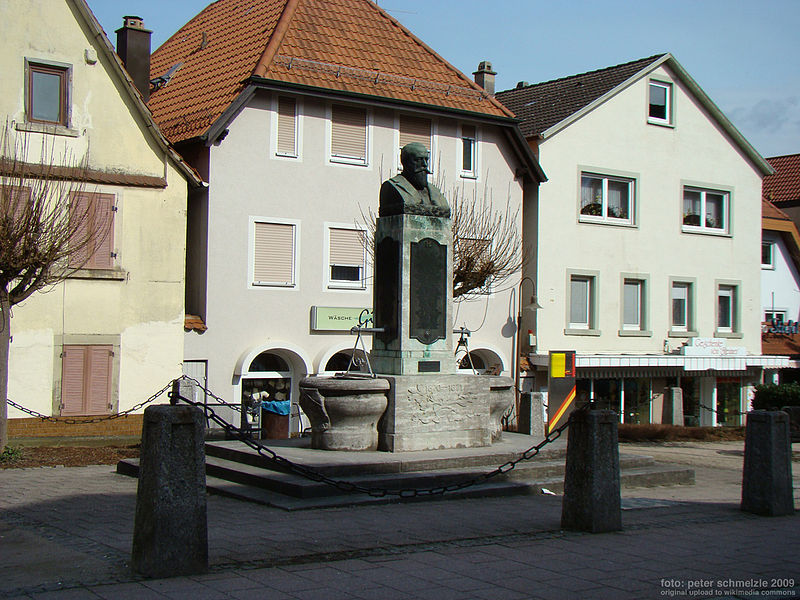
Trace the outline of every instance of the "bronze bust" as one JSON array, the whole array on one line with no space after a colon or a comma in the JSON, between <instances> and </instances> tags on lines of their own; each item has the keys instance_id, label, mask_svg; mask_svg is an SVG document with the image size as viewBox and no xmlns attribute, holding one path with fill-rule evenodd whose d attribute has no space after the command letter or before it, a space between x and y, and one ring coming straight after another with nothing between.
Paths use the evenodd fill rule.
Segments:
<instances>
[{"instance_id":1,"label":"bronze bust","mask_svg":"<svg viewBox=\"0 0 800 600\"><path fill-rule=\"evenodd\" d=\"M401 151L401 161L403 169L400 174L383 182L380 190L379 217L401 214L412 214L450 218L450 209L446 199L437 187L428 182L428 168L429 152L422 143L413 142L403 147Z\"/></svg>"}]
</instances>

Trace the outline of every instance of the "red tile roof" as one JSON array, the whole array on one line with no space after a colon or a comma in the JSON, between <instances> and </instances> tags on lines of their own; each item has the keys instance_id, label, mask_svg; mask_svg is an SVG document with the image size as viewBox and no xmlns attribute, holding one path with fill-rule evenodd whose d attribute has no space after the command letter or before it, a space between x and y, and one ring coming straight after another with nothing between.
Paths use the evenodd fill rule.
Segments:
<instances>
[{"instance_id":1,"label":"red tile roof","mask_svg":"<svg viewBox=\"0 0 800 600\"><path fill-rule=\"evenodd\" d=\"M789 333L785 334L762 332L762 354L769 355L776 355L793 356L800 355L800 334L793 334ZM770 325L766 323L761 325Z\"/></svg>"},{"instance_id":2,"label":"red tile roof","mask_svg":"<svg viewBox=\"0 0 800 600\"><path fill-rule=\"evenodd\" d=\"M620 65L550 81L498 92L495 97L518 116L522 121L521 128L525 137L540 134L598 99L666 55L659 54Z\"/></svg>"},{"instance_id":3,"label":"red tile roof","mask_svg":"<svg viewBox=\"0 0 800 600\"><path fill-rule=\"evenodd\" d=\"M173 143L199 136L206 132L251 81L268 81L432 106L438 108L471 112L484 116L508 119L514 115L463 74L448 63L370 0L217 0L192 19L154 53L151 60L151 78L160 76L176 65L180 67L165 87L152 92L149 105L157 122Z\"/></svg>"},{"instance_id":4,"label":"red tile roof","mask_svg":"<svg viewBox=\"0 0 800 600\"><path fill-rule=\"evenodd\" d=\"M763 196L778 206L785 202L800 200L800 154L789 155L767 158L767 162L775 169L775 173L763 178Z\"/></svg>"}]
</instances>

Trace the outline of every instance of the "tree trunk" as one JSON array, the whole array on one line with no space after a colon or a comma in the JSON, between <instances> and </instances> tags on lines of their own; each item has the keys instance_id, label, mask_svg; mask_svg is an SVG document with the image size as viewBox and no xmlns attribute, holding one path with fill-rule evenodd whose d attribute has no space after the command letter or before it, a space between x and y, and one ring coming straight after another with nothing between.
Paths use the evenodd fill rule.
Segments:
<instances>
[{"instance_id":1,"label":"tree trunk","mask_svg":"<svg viewBox=\"0 0 800 600\"><path fill-rule=\"evenodd\" d=\"M0 451L1 453L8 443L7 414L7 397L8 383L11 323L10 305L8 295L0 290Z\"/></svg>"}]
</instances>

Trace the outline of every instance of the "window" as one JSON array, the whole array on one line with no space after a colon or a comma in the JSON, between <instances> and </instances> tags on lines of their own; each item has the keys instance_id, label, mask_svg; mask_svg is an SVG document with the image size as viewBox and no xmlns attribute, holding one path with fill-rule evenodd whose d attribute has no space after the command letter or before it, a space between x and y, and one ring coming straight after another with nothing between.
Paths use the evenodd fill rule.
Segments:
<instances>
[{"instance_id":1,"label":"window","mask_svg":"<svg viewBox=\"0 0 800 600\"><path fill-rule=\"evenodd\" d=\"M280 156L293 157L298 157L297 138L297 104L295 98L283 97L278 97L277 110L278 115L277 124L277 141L276 154Z\"/></svg>"},{"instance_id":2,"label":"window","mask_svg":"<svg viewBox=\"0 0 800 600\"><path fill-rule=\"evenodd\" d=\"M763 241L761 251L761 263L762 269L774 269L775 267L774 259L775 243L768 241Z\"/></svg>"},{"instance_id":3,"label":"window","mask_svg":"<svg viewBox=\"0 0 800 600\"><path fill-rule=\"evenodd\" d=\"M296 276L297 227L295 223L258 221L254 220L251 225L252 245L252 284L256 286L268 286L291 287L295 286Z\"/></svg>"},{"instance_id":4,"label":"window","mask_svg":"<svg viewBox=\"0 0 800 600\"><path fill-rule=\"evenodd\" d=\"M112 363L114 354L112 345L63 345L62 352L61 404L61 416L107 414L112 410L111 393L111 385Z\"/></svg>"},{"instance_id":5,"label":"window","mask_svg":"<svg viewBox=\"0 0 800 600\"><path fill-rule=\"evenodd\" d=\"M59 66L27 62L26 111L26 121L31 122L62 126L67 127L69 123L69 67Z\"/></svg>"},{"instance_id":6,"label":"window","mask_svg":"<svg viewBox=\"0 0 800 600\"><path fill-rule=\"evenodd\" d=\"M649 96L648 123L667 125L672 124L672 85L668 83L656 81L650 81L649 86Z\"/></svg>"},{"instance_id":7,"label":"window","mask_svg":"<svg viewBox=\"0 0 800 600\"><path fill-rule=\"evenodd\" d=\"M605 176L587 173L581 174L580 222L596 222L614 224L633 224L634 180L625 178Z\"/></svg>"},{"instance_id":8,"label":"window","mask_svg":"<svg viewBox=\"0 0 800 600\"><path fill-rule=\"evenodd\" d=\"M9 226L12 226L18 223L20 219L24 219L26 204L30 202L31 198L31 188L14 184L0 186L0 193L2 193L2 197L0 197L0 219L5 217L10 219Z\"/></svg>"},{"instance_id":9,"label":"window","mask_svg":"<svg viewBox=\"0 0 800 600\"><path fill-rule=\"evenodd\" d=\"M331 141L330 152L332 161L363 165L367 165L367 112L364 108L337 105L333 105L331 111Z\"/></svg>"},{"instance_id":10,"label":"window","mask_svg":"<svg viewBox=\"0 0 800 600\"><path fill-rule=\"evenodd\" d=\"M738 322L738 287L735 285L717 283L717 320L716 335L734 334L737 330Z\"/></svg>"},{"instance_id":11,"label":"window","mask_svg":"<svg viewBox=\"0 0 800 600\"><path fill-rule=\"evenodd\" d=\"M365 232L358 229L342 227L328 227L329 245L329 287L365 289L365 265L366 259Z\"/></svg>"},{"instance_id":12,"label":"window","mask_svg":"<svg viewBox=\"0 0 800 600\"><path fill-rule=\"evenodd\" d=\"M671 332L688 332L692 327L691 321L692 291L692 284L688 282L672 282L671 291Z\"/></svg>"},{"instance_id":13,"label":"window","mask_svg":"<svg viewBox=\"0 0 800 600\"><path fill-rule=\"evenodd\" d=\"M729 227L729 194L726 192L689 187L684 187L683 198L683 231L701 233L728 233Z\"/></svg>"},{"instance_id":14,"label":"window","mask_svg":"<svg viewBox=\"0 0 800 600\"><path fill-rule=\"evenodd\" d=\"M77 193L72 196L70 204L70 215L71 225L77 233L75 237L80 245L75 251L70 253L69 261L72 268L98 269L111 269L114 265L114 214L116 210L114 203L114 196L110 194L88 193Z\"/></svg>"},{"instance_id":15,"label":"window","mask_svg":"<svg viewBox=\"0 0 800 600\"><path fill-rule=\"evenodd\" d=\"M410 143L415 142L421 143L425 146L429 153L432 151L432 124L430 119L421 117L400 114L399 119L399 149Z\"/></svg>"},{"instance_id":16,"label":"window","mask_svg":"<svg viewBox=\"0 0 800 600\"><path fill-rule=\"evenodd\" d=\"M776 325L781 325L786 322L786 311L782 310L775 310L771 310L765 311L765 316L764 318L765 322L772 323Z\"/></svg>"},{"instance_id":17,"label":"window","mask_svg":"<svg viewBox=\"0 0 800 600\"><path fill-rule=\"evenodd\" d=\"M461 125L461 176L466 177L473 178L477 177L477 134L476 127L472 125Z\"/></svg>"},{"instance_id":18,"label":"window","mask_svg":"<svg viewBox=\"0 0 800 600\"><path fill-rule=\"evenodd\" d=\"M622 329L621 334L637 331L641 332L646 329L645 322L645 311L646 285L645 280L641 279L624 278L622 292L623 296L622 321Z\"/></svg>"},{"instance_id":19,"label":"window","mask_svg":"<svg viewBox=\"0 0 800 600\"><path fill-rule=\"evenodd\" d=\"M564 333L576 335L600 335L597 329L597 275L586 272L568 273L567 329Z\"/></svg>"}]
</instances>

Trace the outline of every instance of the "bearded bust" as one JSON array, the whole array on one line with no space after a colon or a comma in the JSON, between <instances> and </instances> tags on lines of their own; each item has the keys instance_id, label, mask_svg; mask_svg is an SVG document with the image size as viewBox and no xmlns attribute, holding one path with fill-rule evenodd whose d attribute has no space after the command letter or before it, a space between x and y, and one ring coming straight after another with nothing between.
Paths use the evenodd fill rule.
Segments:
<instances>
[{"instance_id":1,"label":"bearded bust","mask_svg":"<svg viewBox=\"0 0 800 600\"><path fill-rule=\"evenodd\" d=\"M447 201L438 188L428 182L428 170L429 152L422 143L412 142L402 148L401 153L402 173L383 182L380 191L379 217L401 214L412 214L450 218L450 210Z\"/></svg>"}]
</instances>

